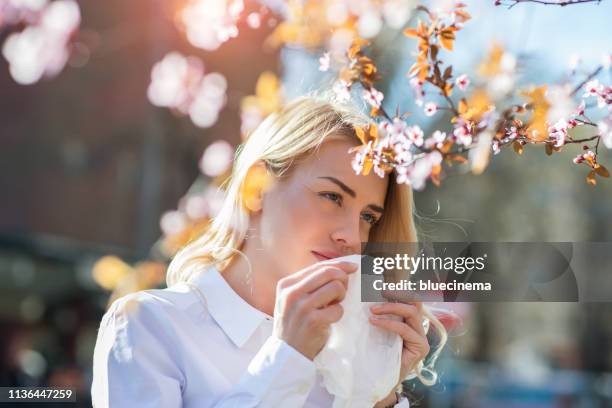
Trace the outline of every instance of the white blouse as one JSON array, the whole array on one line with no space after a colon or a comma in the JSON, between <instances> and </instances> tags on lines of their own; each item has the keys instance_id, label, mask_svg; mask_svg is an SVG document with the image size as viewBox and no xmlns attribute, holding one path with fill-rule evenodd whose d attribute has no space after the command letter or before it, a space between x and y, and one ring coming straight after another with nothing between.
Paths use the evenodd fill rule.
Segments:
<instances>
[{"instance_id":1,"label":"white blouse","mask_svg":"<svg viewBox=\"0 0 612 408\"><path fill-rule=\"evenodd\" d=\"M250 305L233 290L215 267L211 267L193 280L192 284L180 283L169 288L141 291L122 297L113 303L102 319L94 352L92 394L94 408L121 407L155 408L257 407L332 407L334 397L321 386L321 378L316 372L314 363L283 341L272 336L273 318ZM408 407L408 400L404 400L396 407Z\"/></svg>"}]
</instances>

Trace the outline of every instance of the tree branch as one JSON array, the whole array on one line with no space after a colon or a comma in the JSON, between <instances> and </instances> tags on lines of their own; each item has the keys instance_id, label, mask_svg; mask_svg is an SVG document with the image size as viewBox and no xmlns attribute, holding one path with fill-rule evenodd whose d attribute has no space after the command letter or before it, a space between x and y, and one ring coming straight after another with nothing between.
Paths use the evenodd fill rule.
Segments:
<instances>
[{"instance_id":1,"label":"tree branch","mask_svg":"<svg viewBox=\"0 0 612 408\"><path fill-rule=\"evenodd\" d=\"M495 3L496 6L503 5L508 5L508 10L514 7L520 3L534 3L544 5L552 5L564 7L565 6L584 3L601 3L603 0L548 0L508 0L504 1L500 0L496 0Z\"/></svg>"}]
</instances>

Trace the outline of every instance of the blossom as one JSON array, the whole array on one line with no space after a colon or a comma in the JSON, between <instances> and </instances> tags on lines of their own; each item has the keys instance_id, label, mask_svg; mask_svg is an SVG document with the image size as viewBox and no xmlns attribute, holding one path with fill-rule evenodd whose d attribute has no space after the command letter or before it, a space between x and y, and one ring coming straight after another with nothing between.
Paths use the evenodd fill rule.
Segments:
<instances>
[{"instance_id":1,"label":"blossom","mask_svg":"<svg viewBox=\"0 0 612 408\"><path fill-rule=\"evenodd\" d=\"M363 96L366 101L372 106L376 108L380 108L382 101L384 98L384 94L373 87L372 87L368 90L364 90L363 92Z\"/></svg>"},{"instance_id":2,"label":"blossom","mask_svg":"<svg viewBox=\"0 0 612 408\"><path fill-rule=\"evenodd\" d=\"M431 117L429 116L433 116L438 110L438 107L436 103L432 102L429 102L425 104L424 109L425 115Z\"/></svg>"},{"instance_id":3,"label":"blossom","mask_svg":"<svg viewBox=\"0 0 612 408\"><path fill-rule=\"evenodd\" d=\"M433 147L434 146L438 148L438 149L442 148L444 142L446 138L446 133L436 130L430 137L425 140L425 147L429 149Z\"/></svg>"},{"instance_id":4,"label":"blossom","mask_svg":"<svg viewBox=\"0 0 612 408\"><path fill-rule=\"evenodd\" d=\"M513 126L508 129L506 129L506 134L508 138L508 140L514 140L518 135L518 129L514 126Z\"/></svg>"},{"instance_id":5,"label":"blossom","mask_svg":"<svg viewBox=\"0 0 612 408\"><path fill-rule=\"evenodd\" d=\"M188 41L194 46L206 50L215 50L231 38L237 37L238 33L237 23L244 9L243 0L189 0L179 13L179 21L184 25Z\"/></svg>"},{"instance_id":6,"label":"blossom","mask_svg":"<svg viewBox=\"0 0 612 408\"><path fill-rule=\"evenodd\" d=\"M461 145L468 146L472 144L472 135L470 123L465 121L459 120L454 130L453 135L457 143Z\"/></svg>"},{"instance_id":7,"label":"blossom","mask_svg":"<svg viewBox=\"0 0 612 408\"><path fill-rule=\"evenodd\" d=\"M568 122L564 119L560 119L552 126L548 127L548 132L551 137L556 140L554 147L560 147L564 145L567 137Z\"/></svg>"},{"instance_id":8,"label":"blossom","mask_svg":"<svg viewBox=\"0 0 612 408\"><path fill-rule=\"evenodd\" d=\"M392 123L384 120L380 125L380 128L385 134L389 136L394 140L399 138L405 136L405 132L408 125L401 119L397 117L393 117Z\"/></svg>"},{"instance_id":9,"label":"blossom","mask_svg":"<svg viewBox=\"0 0 612 408\"><path fill-rule=\"evenodd\" d=\"M424 81L417 77L412 77L409 82L414 92L415 98L415 104L419 106L423 105L423 98L425 94L423 87L424 85Z\"/></svg>"},{"instance_id":10,"label":"blossom","mask_svg":"<svg viewBox=\"0 0 612 408\"><path fill-rule=\"evenodd\" d=\"M160 228L163 233L167 236L171 236L176 235L180 233L187 227L188 221L186 216L182 212L175 210L165 212L161 217L160 222Z\"/></svg>"},{"instance_id":11,"label":"blossom","mask_svg":"<svg viewBox=\"0 0 612 408\"><path fill-rule=\"evenodd\" d=\"M571 94L572 90L567 86L551 86L545 93L546 100L549 105L549 107L546 113L546 120L550 123L555 123L562 119L568 118L575 110L575 102Z\"/></svg>"},{"instance_id":12,"label":"blossom","mask_svg":"<svg viewBox=\"0 0 612 408\"><path fill-rule=\"evenodd\" d=\"M189 115L193 123L200 127L210 127L217 121L219 112L226 103L226 96L227 82L224 76L219 73L211 73L204 75L204 67L202 62L194 57L186 57L177 52L167 53L163 59L154 65L151 72L151 80L147 92L148 97L151 103L157 106L170 108L184 115Z\"/></svg>"},{"instance_id":13,"label":"blossom","mask_svg":"<svg viewBox=\"0 0 612 408\"><path fill-rule=\"evenodd\" d=\"M365 162L367 157L371 154L372 150L372 140L366 145L361 147L354 156L351 162L352 167L356 174L359 175L362 173Z\"/></svg>"},{"instance_id":14,"label":"blossom","mask_svg":"<svg viewBox=\"0 0 612 408\"><path fill-rule=\"evenodd\" d=\"M595 162L595 158L596 156L594 152L590 150L589 149L586 153L580 154L573 159L574 164L579 164L585 161L590 165Z\"/></svg>"},{"instance_id":15,"label":"blossom","mask_svg":"<svg viewBox=\"0 0 612 408\"><path fill-rule=\"evenodd\" d=\"M343 102L350 100L351 97L350 92L350 84L347 82L343 80L339 80L334 83L334 84L332 89L335 94L338 101Z\"/></svg>"},{"instance_id":16,"label":"blossom","mask_svg":"<svg viewBox=\"0 0 612 408\"><path fill-rule=\"evenodd\" d=\"M584 99L579 105L575 112L574 111L574 116L576 117L584 115L585 111L585 105Z\"/></svg>"},{"instance_id":17,"label":"blossom","mask_svg":"<svg viewBox=\"0 0 612 408\"><path fill-rule=\"evenodd\" d=\"M216 177L226 172L231 166L234 156L234 147L226 141L222 140L218 140L207 147L200 160L200 169L202 173L210 177Z\"/></svg>"},{"instance_id":18,"label":"blossom","mask_svg":"<svg viewBox=\"0 0 612 408\"><path fill-rule=\"evenodd\" d=\"M500 142L497 140L493 140L492 144L492 148L494 155L497 155L499 152L500 154Z\"/></svg>"},{"instance_id":19,"label":"blossom","mask_svg":"<svg viewBox=\"0 0 612 408\"><path fill-rule=\"evenodd\" d=\"M329 52L325 52L319 59L319 71L325 72L329 70L330 66L330 54Z\"/></svg>"},{"instance_id":20,"label":"blossom","mask_svg":"<svg viewBox=\"0 0 612 408\"><path fill-rule=\"evenodd\" d=\"M435 166L440 165L443 157L439 151L436 150L416 160L412 163L404 166L400 166L396 168L397 175L396 182L399 184L407 184L416 190L421 190L424 188L426 180L431 176Z\"/></svg>"},{"instance_id":21,"label":"blossom","mask_svg":"<svg viewBox=\"0 0 612 408\"><path fill-rule=\"evenodd\" d=\"M586 83L584 87L585 91L584 95L583 93L583 98L594 96L598 96L598 95L602 89L603 91L603 86L604 85L600 84L599 80L595 79L596 80L591 80Z\"/></svg>"},{"instance_id":22,"label":"blossom","mask_svg":"<svg viewBox=\"0 0 612 408\"><path fill-rule=\"evenodd\" d=\"M227 86L227 82L224 76L219 73L214 72L204 76L189 107L189 114L190 118L195 125L199 127L205 128L213 126L217 121L219 113L225 105L227 99L226 94Z\"/></svg>"},{"instance_id":23,"label":"blossom","mask_svg":"<svg viewBox=\"0 0 612 408\"><path fill-rule=\"evenodd\" d=\"M81 18L79 6L74 0L58 0L48 4L39 2L31 2L24 4L19 4L25 2L15 2L14 7L24 8L24 12L29 11L37 16L34 24L26 27L23 31L10 34L7 38L1 52L9 64L9 71L14 80L20 84L26 85L35 83L43 77L55 76L62 70L69 58L69 42L72 35L78 28ZM5 16L0 6L0 26Z\"/></svg>"},{"instance_id":24,"label":"blossom","mask_svg":"<svg viewBox=\"0 0 612 408\"><path fill-rule=\"evenodd\" d=\"M464 91L466 90L470 83L470 81L467 75L465 74L463 74L456 78L455 82L458 88Z\"/></svg>"},{"instance_id":25,"label":"blossom","mask_svg":"<svg viewBox=\"0 0 612 408\"><path fill-rule=\"evenodd\" d=\"M423 145L424 141L424 134L420 127L417 125L415 125L410 127L406 128L405 133L406 137L415 145L419 147Z\"/></svg>"}]
</instances>

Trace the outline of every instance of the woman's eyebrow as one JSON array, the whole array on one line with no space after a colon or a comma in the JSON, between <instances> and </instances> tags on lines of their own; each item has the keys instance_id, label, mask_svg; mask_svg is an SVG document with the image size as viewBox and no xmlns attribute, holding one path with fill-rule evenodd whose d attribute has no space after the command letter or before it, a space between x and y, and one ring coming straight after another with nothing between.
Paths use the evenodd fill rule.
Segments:
<instances>
[{"instance_id":1,"label":"woman's eyebrow","mask_svg":"<svg viewBox=\"0 0 612 408\"><path fill-rule=\"evenodd\" d=\"M369 204L368 207L375 211L381 213L381 215L384 211L385 210L381 207L377 205L373 204Z\"/></svg>"},{"instance_id":2,"label":"woman's eyebrow","mask_svg":"<svg viewBox=\"0 0 612 408\"><path fill-rule=\"evenodd\" d=\"M353 190L344 183L338 179L334 177L330 176L321 176L320 179L326 179L334 183L339 186L342 190L354 198L356 197L356 194L354 190ZM377 205L373 204L369 204L368 207L377 212L381 213L385 212L383 208Z\"/></svg>"},{"instance_id":3,"label":"woman's eyebrow","mask_svg":"<svg viewBox=\"0 0 612 408\"><path fill-rule=\"evenodd\" d=\"M322 176L317 178L325 179L329 180L338 185L341 189L355 199L356 195L356 194L354 190L353 190L344 183L338 179L334 177L328 176Z\"/></svg>"}]
</instances>

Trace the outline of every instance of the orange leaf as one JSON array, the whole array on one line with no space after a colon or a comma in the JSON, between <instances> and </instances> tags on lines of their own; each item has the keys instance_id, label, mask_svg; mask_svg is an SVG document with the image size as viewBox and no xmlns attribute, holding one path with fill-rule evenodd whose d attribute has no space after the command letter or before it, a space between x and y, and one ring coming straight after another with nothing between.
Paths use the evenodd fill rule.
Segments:
<instances>
[{"instance_id":1,"label":"orange leaf","mask_svg":"<svg viewBox=\"0 0 612 408\"><path fill-rule=\"evenodd\" d=\"M363 175L367 176L370 172L373 166L373 163L371 159L370 158L366 158L362 169L362 175Z\"/></svg>"},{"instance_id":2,"label":"orange leaf","mask_svg":"<svg viewBox=\"0 0 612 408\"><path fill-rule=\"evenodd\" d=\"M545 147L545 151L548 156L552 155L553 151L553 146L550 144L546 144Z\"/></svg>"},{"instance_id":3,"label":"orange leaf","mask_svg":"<svg viewBox=\"0 0 612 408\"><path fill-rule=\"evenodd\" d=\"M466 102L465 98L463 98L459 101L458 110L459 114L464 114L468 109L467 100Z\"/></svg>"},{"instance_id":4,"label":"orange leaf","mask_svg":"<svg viewBox=\"0 0 612 408\"><path fill-rule=\"evenodd\" d=\"M588 173L586 180L587 184L594 185L596 185L596 182L595 171L593 170Z\"/></svg>"},{"instance_id":5,"label":"orange leaf","mask_svg":"<svg viewBox=\"0 0 612 408\"><path fill-rule=\"evenodd\" d=\"M523 151L523 147L518 141L514 141L516 142L513 142L513 146L514 150L517 154L522 155Z\"/></svg>"},{"instance_id":6,"label":"orange leaf","mask_svg":"<svg viewBox=\"0 0 612 408\"><path fill-rule=\"evenodd\" d=\"M602 177L607 178L611 175L610 174L608 170L603 165L599 165L599 163L595 169L596 173Z\"/></svg>"},{"instance_id":7,"label":"orange leaf","mask_svg":"<svg viewBox=\"0 0 612 408\"><path fill-rule=\"evenodd\" d=\"M403 34L408 37L418 37L418 33L416 29L412 28L408 28L403 31Z\"/></svg>"},{"instance_id":8,"label":"orange leaf","mask_svg":"<svg viewBox=\"0 0 612 408\"><path fill-rule=\"evenodd\" d=\"M443 37L445 36L441 35L439 37L440 44L445 48L450 51L454 50L453 49L453 46L454 36L451 38Z\"/></svg>"},{"instance_id":9,"label":"orange leaf","mask_svg":"<svg viewBox=\"0 0 612 408\"><path fill-rule=\"evenodd\" d=\"M354 129L357 136L364 146L365 145L367 144L366 139L365 133L363 129L359 127L355 126Z\"/></svg>"}]
</instances>

